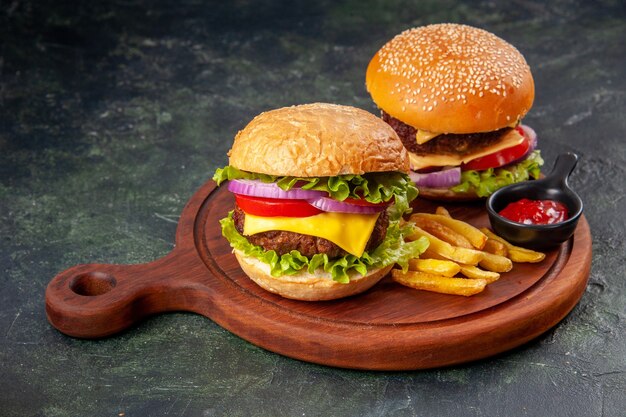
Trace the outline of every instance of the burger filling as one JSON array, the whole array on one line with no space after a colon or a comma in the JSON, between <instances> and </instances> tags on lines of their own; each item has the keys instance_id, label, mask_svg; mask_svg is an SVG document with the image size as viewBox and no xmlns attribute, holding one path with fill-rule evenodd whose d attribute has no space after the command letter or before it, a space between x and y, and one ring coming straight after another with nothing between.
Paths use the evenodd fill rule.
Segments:
<instances>
[{"instance_id":1,"label":"burger filling","mask_svg":"<svg viewBox=\"0 0 626 417\"><path fill-rule=\"evenodd\" d=\"M472 192L481 197L487 197L499 188L517 182L539 178L541 165L543 161L538 150L534 149L536 145L536 136L532 130L526 126L506 127L495 131L465 134L454 134L448 133L421 135L418 130L382 111L382 117L397 133L406 148L410 151L412 169L417 172L410 175L419 187L438 188L449 189L454 192L463 193Z\"/></svg>"},{"instance_id":2,"label":"burger filling","mask_svg":"<svg viewBox=\"0 0 626 417\"><path fill-rule=\"evenodd\" d=\"M313 178L278 177L239 170L231 166L217 170L214 179L218 184L229 179L228 189L235 194L236 206L221 222L222 232L234 249L268 264L272 275L277 276L295 274L303 270L313 274L318 268L328 272L336 282L348 283L353 273L364 275L370 270L396 264L407 269L409 259L417 257L428 247L428 240L405 241L404 237L412 232L412 224L401 224L401 215L409 211L409 202L417 196L417 190L407 174L393 172Z\"/></svg>"},{"instance_id":3,"label":"burger filling","mask_svg":"<svg viewBox=\"0 0 626 417\"><path fill-rule=\"evenodd\" d=\"M261 247L267 251L274 251L279 255L287 254L293 250L300 252L300 254L307 257L311 257L317 254L325 254L330 258L336 258L348 255L349 253L336 244L326 239L320 237L287 231L272 230L270 231L253 234L249 236L245 236L250 243ZM384 239L389 225L389 216L385 210L378 217L375 224L364 251L371 251L380 245ZM233 214L233 221L238 232L243 235L244 231L245 213L239 206L235 206Z\"/></svg>"}]
</instances>

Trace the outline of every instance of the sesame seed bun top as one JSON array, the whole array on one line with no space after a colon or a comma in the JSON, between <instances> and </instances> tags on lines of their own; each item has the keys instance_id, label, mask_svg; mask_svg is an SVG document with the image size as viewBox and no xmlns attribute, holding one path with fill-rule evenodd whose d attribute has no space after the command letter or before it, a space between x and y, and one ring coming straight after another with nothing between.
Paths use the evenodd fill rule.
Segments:
<instances>
[{"instance_id":1,"label":"sesame seed bun top","mask_svg":"<svg viewBox=\"0 0 626 417\"><path fill-rule=\"evenodd\" d=\"M420 130L445 133L469 133L493 131L517 122L529 111L534 99L534 83L529 67L521 53L509 43L487 31L469 26L456 24L435 24L403 31L382 47L371 60L366 72L366 86L376 104L388 114Z\"/></svg>"}]
</instances>

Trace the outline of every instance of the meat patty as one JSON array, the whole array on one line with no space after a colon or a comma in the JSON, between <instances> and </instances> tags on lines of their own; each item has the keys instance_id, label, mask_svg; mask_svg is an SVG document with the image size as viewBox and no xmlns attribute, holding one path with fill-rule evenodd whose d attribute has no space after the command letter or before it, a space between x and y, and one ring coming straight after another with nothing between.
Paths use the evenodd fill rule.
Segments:
<instances>
[{"instance_id":1,"label":"meat patty","mask_svg":"<svg viewBox=\"0 0 626 417\"><path fill-rule=\"evenodd\" d=\"M490 132L463 134L442 134L432 139L421 145L417 144L415 136L416 134L416 129L382 111L383 120L389 124L396 132L402 141L405 147L411 152L418 155L436 154L443 155L458 155L462 156L496 143L513 128L508 127Z\"/></svg>"},{"instance_id":2,"label":"meat patty","mask_svg":"<svg viewBox=\"0 0 626 417\"><path fill-rule=\"evenodd\" d=\"M248 236L245 236L252 244L260 246L267 250L274 250L280 255L288 253L292 250L296 250L306 257L310 257L319 253L325 253L331 259L343 256L348 253L332 242L323 238L286 231L268 231ZM387 212L383 210L378 218L366 247L366 251L373 250L381 244L385 237L389 224L389 220ZM236 205L233 215L233 219L238 232L243 235L245 213Z\"/></svg>"}]
</instances>

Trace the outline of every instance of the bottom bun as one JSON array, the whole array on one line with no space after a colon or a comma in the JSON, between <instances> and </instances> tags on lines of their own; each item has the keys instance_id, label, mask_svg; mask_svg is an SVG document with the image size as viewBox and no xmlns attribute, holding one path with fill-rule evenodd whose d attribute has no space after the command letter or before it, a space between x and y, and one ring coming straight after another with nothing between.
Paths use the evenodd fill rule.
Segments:
<instances>
[{"instance_id":1,"label":"bottom bun","mask_svg":"<svg viewBox=\"0 0 626 417\"><path fill-rule=\"evenodd\" d=\"M242 253L235 250L235 255L243 271L258 285L268 291L292 299L310 301L331 300L351 296L366 291L389 273L393 265L387 267L370 270L364 277L356 272L349 274L350 282L345 284L334 281L329 273L319 270L312 274L305 271L292 275L284 275L276 278L270 274L270 268L268 264L262 262L255 258L246 256Z\"/></svg>"},{"instance_id":2,"label":"bottom bun","mask_svg":"<svg viewBox=\"0 0 626 417\"><path fill-rule=\"evenodd\" d=\"M431 200L453 202L459 202L474 201L484 199L477 196L475 192L454 192L449 189L445 188L438 188L418 187L419 191L418 197Z\"/></svg>"}]
</instances>

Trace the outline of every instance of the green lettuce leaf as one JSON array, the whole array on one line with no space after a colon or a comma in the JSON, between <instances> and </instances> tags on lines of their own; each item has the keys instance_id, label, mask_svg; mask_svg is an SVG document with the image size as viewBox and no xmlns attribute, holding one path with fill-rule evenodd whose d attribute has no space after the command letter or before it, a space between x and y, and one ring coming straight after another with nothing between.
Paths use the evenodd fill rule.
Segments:
<instances>
[{"instance_id":1,"label":"green lettuce leaf","mask_svg":"<svg viewBox=\"0 0 626 417\"><path fill-rule=\"evenodd\" d=\"M398 264L406 272L409 260L418 257L427 249L429 242L425 237L411 242L405 242L404 237L412 232L414 224L408 223L401 227L399 219L391 220L386 236L382 243L370 253L365 252L360 258L350 254L330 260L326 254L317 254L310 258L304 256L295 250L280 256L274 251L266 251L261 246L253 245L236 230L231 211L226 218L220 220L223 235L230 243L231 247L242 252L247 256L252 256L269 265L272 276L292 275L306 268L308 272L312 273L319 268L331 274L333 280L342 283L349 283L349 274L354 271L364 276L369 269L382 268L394 264Z\"/></svg>"},{"instance_id":2,"label":"green lettuce leaf","mask_svg":"<svg viewBox=\"0 0 626 417\"><path fill-rule=\"evenodd\" d=\"M347 198L363 198L367 201L374 203L387 202L394 198L396 204L406 205L416 197L418 192L414 184L406 174L395 172L369 173L362 175L343 175L332 177L282 177L243 171L232 166L216 169L213 179L218 185L227 180L240 179L252 179L267 182L274 182L284 190L289 190L297 184L302 188L327 192L334 200L343 201Z\"/></svg>"},{"instance_id":3,"label":"green lettuce leaf","mask_svg":"<svg viewBox=\"0 0 626 417\"><path fill-rule=\"evenodd\" d=\"M460 184L450 188L455 192L462 192L475 191L479 197L487 197L500 188L515 183L525 181L531 178L538 179L540 175L540 168L544 163L539 150L532 152L526 159L516 164L502 168L491 168L482 171L472 170L462 172Z\"/></svg>"}]
</instances>

